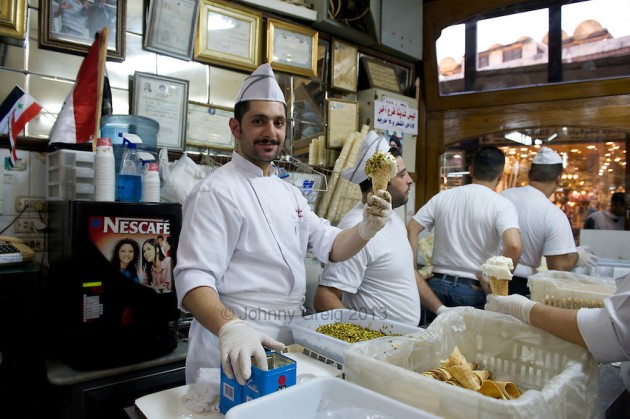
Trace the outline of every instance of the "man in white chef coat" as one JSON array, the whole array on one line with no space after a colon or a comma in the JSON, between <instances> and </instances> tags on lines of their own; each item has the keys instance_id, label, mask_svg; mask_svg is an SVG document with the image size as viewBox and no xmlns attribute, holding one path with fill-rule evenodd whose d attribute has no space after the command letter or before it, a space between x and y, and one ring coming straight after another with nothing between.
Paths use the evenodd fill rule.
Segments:
<instances>
[{"instance_id":1,"label":"man in white chef coat","mask_svg":"<svg viewBox=\"0 0 630 419\"><path fill-rule=\"evenodd\" d=\"M414 262L411 248L406 238L406 231L404 222L395 212L383 229L358 253L346 261L325 264L315 295L314 303L316 311L347 308L417 327L420 320L420 304L423 292L432 293L424 281L416 282ZM399 149L388 144L387 140L371 130L364 140L355 166L342 171L341 177L361 186L362 200L344 216L338 225L341 228L354 225L361 220L364 206L372 189L372 182L365 173L366 162L376 151L389 152L395 157L398 165L396 174L388 183L388 191L392 198L392 207L397 208L407 203L410 186L413 182L407 171ZM419 290L419 285L424 285L424 290Z\"/></svg>"},{"instance_id":2,"label":"man in white chef coat","mask_svg":"<svg viewBox=\"0 0 630 419\"><path fill-rule=\"evenodd\" d=\"M621 362L621 374L626 387L630 392L630 274L624 277L617 278L617 290L614 295L605 299L603 308L591 308L571 309L549 306L532 301L521 295L499 296L492 294L488 295L485 309L510 315L563 339L586 348L590 351L596 361L602 363Z\"/></svg>"},{"instance_id":3,"label":"man in white chef coat","mask_svg":"<svg viewBox=\"0 0 630 419\"><path fill-rule=\"evenodd\" d=\"M481 266L489 257L496 256L501 243L501 254L512 259L514 266L518 263L521 252L521 243L517 212L513 204L505 198L496 193L495 189L502 177L505 163L505 156L501 150L492 146L478 148L474 156L470 171L473 180L471 184L443 191L432 197L414 216L407 224L407 234L415 258L418 250L418 235L425 229L434 230L434 246L432 255L433 277L427 283L440 301L433 312L439 314L450 307L467 306L482 308L486 300L486 295L477 276L480 272ZM430 322L433 318L429 312L426 319Z\"/></svg>"},{"instance_id":4,"label":"man in white chef coat","mask_svg":"<svg viewBox=\"0 0 630 419\"><path fill-rule=\"evenodd\" d=\"M227 376L243 384L250 376L252 356L260 368L268 368L264 346L280 351L292 339L288 323L296 316L301 316L306 288L304 259L308 250L323 262L345 260L357 253L388 221L392 211L388 191L381 191L371 196L365 206L362 220L355 226L342 230L319 218L311 209L298 188L278 178L273 161L281 152L285 137L287 117L285 99L269 64L263 64L245 80L237 97L233 116L228 123L237 144L231 161L197 184L188 196L183 206L183 220L174 273L179 307L195 316L189 334L189 347L186 363L186 381L192 384L199 369L222 366Z\"/></svg>"},{"instance_id":5,"label":"man in white chef coat","mask_svg":"<svg viewBox=\"0 0 630 419\"><path fill-rule=\"evenodd\" d=\"M531 293L527 285L527 278L536 273L541 263L542 256L545 256L548 269L552 270L571 271L575 266L592 267L597 265L597 257L586 247L576 247L571 226L566 214L548 199L557 188L561 179L563 168L563 162L560 155L548 147L541 147L532 161L529 173L528 185L504 190L501 195L514 203L518 213L522 244L522 254L509 285L509 294L517 293L526 296Z\"/></svg>"}]
</instances>

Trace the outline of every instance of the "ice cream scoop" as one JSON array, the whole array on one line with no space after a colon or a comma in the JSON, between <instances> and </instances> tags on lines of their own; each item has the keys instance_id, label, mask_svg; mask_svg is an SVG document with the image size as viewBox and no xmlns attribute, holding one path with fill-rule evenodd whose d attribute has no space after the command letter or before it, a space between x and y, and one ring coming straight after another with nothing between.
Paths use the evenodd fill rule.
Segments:
<instances>
[{"instance_id":1,"label":"ice cream scoop","mask_svg":"<svg viewBox=\"0 0 630 419\"><path fill-rule=\"evenodd\" d=\"M375 193L380 190L387 190L387 185L390 179L395 176L398 170L396 159L392 154L388 152L377 151L366 161L365 172L372 181L373 191Z\"/></svg>"},{"instance_id":2,"label":"ice cream scoop","mask_svg":"<svg viewBox=\"0 0 630 419\"><path fill-rule=\"evenodd\" d=\"M508 295L509 282L512 278L512 274L511 272L514 268L512 259L504 256L495 256L486 260L486 262L481 265L482 272L488 277L493 294L498 295Z\"/></svg>"}]
</instances>

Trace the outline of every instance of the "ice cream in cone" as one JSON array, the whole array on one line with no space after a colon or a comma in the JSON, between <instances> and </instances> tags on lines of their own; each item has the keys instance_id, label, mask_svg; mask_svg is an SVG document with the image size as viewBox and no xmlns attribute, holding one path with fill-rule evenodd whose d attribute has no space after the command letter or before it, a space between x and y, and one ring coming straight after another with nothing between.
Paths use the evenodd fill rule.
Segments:
<instances>
[{"instance_id":1,"label":"ice cream in cone","mask_svg":"<svg viewBox=\"0 0 630 419\"><path fill-rule=\"evenodd\" d=\"M366 161L365 172L372 181L372 189L374 193L380 190L386 190L390 179L395 176L398 170L396 159L392 154L388 152L377 151Z\"/></svg>"},{"instance_id":2,"label":"ice cream in cone","mask_svg":"<svg viewBox=\"0 0 630 419\"><path fill-rule=\"evenodd\" d=\"M504 256L495 256L486 260L486 261L481 267L483 273L488 277L493 295L507 296L510 281L513 277L511 272L514 268L512 259Z\"/></svg>"}]
</instances>

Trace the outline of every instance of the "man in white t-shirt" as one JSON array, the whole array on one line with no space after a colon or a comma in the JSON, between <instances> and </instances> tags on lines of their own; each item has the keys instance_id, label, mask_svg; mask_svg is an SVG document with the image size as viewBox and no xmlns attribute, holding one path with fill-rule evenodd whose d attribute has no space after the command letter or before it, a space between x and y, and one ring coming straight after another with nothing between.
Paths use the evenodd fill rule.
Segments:
<instances>
[{"instance_id":1,"label":"man in white t-shirt","mask_svg":"<svg viewBox=\"0 0 630 419\"><path fill-rule=\"evenodd\" d=\"M397 214L393 213L389 221L363 249L346 261L326 264L321 275L314 302L316 311L347 308L414 326L419 324L421 298L415 276L412 250L406 238L405 224ZM360 185L363 199L341 219L338 227L343 228L354 225L362 219L363 208L372 190L372 182L365 173L365 162L377 151L390 152L396 159L398 166L396 175L390 180L387 189L392 198L392 207L397 208L407 203L410 186L413 182L407 171L399 149L388 145L388 141L371 130L362 143L362 148L355 167L344 170L341 176L349 181ZM422 282L428 292L432 291Z\"/></svg>"},{"instance_id":2,"label":"man in white t-shirt","mask_svg":"<svg viewBox=\"0 0 630 419\"><path fill-rule=\"evenodd\" d=\"M497 147L487 146L478 149L469 170L473 180L471 184L443 191L432 197L415 215L407 224L407 235L415 257L417 253L419 233L425 229L434 230L434 245L432 257L433 277L428 284L440 301L432 312L439 314L450 307L461 306L470 306L482 308L486 301L486 294L478 279L481 265L489 258L500 252L503 256L511 258L515 267L518 263L521 252L521 240L516 209L510 201L496 193L495 189L502 177L505 163L505 155ZM432 316L428 315L427 320L432 320Z\"/></svg>"},{"instance_id":3,"label":"man in white t-shirt","mask_svg":"<svg viewBox=\"0 0 630 419\"><path fill-rule=\"evenodd\" d=\"M587 217L584 223L584 229L613 230L624 230L625 224L625 196L623 192L614 192L611 197L610 206L608 210L603 210L593 213Z\"/></svg>"},{"instance_id":4,"label":"man in white t-shirt","mask_svg":"<svg viewBox=\"0 0 630 419\"><path fill-rule=\"evenodd\" d=\"M515 204L518 213L522 244L522 252L520 260L514 271L514 276L510 282L509 289L510 294L516 293L526 296L530 294L526 279L531 275L535 274L543 256L545 256L548 269L552 270L569 271L576 266L596 266L598 258L585 247L576 248L571 226L565 213L548 199L559 185L563 169L563 162L560 155L548 147L542 147L533 159L529 173L529 181L527 186L507 189L500 194Z\"/></svg>"}]
</instances>

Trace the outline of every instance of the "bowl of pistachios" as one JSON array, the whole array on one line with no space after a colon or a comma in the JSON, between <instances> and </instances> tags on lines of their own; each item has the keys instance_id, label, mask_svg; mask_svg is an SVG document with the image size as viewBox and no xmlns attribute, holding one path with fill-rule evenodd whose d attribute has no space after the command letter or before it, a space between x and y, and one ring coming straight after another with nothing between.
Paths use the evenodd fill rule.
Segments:
<instances>
[{"instance_id":1,"label":"bowl of pistachios","mask_svg":"<svg viewBox=\"0 0 630 419\"><path fill-rule=\"evenodd\" d=\"M353 343L390 336L397 336L421 332L423 329L379 317L373 314L347 309L335 309L293 319L289 325L292 331L294 342L319 353L335 361L343 363L343 353L346 348Z\"/></svg>"}]
</instances>

